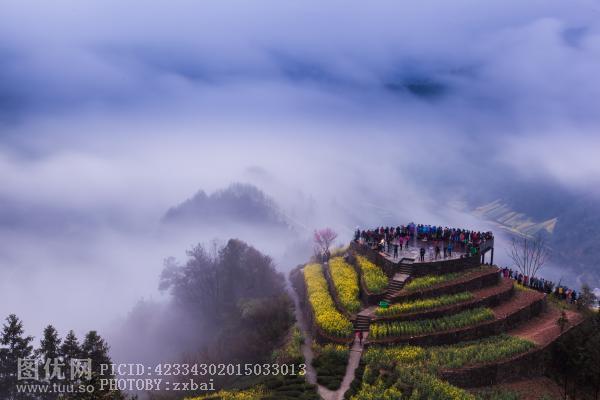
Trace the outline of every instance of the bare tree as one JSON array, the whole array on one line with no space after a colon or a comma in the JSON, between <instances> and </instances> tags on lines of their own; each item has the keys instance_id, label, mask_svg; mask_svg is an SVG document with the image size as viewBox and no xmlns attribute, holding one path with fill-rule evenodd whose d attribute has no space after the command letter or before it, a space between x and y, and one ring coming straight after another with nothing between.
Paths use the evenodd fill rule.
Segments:
<instances>
[{"instance_id":1,"label":"bare tree","mask_svg":"<svg viewBox=\"0 0 600 400\"><path fill-rule=\"evenodd\" d=\"M581 291L577 300L577 305L579 309L588 309L596 304L597 300L596 295L592 291L588 284L583 284Z\"/></svg>"},{"instance_id":2,"label":"bare tree","mask_svg":"<svg viewBox=\"0 0 600 400\"><path fill-rule=\"evenodd\" d=\"M528 237L523 237L519 239L513 238L511 246L508 252L509 256L518 270L524 275L531 277L536 277L538 272L540 271L550 256L550 252L543 237L539 235L532 238Z\"/></svg>"},{"instance_id":3,"label":"bare tree","mask_svg":"<svg viewBox=\"0 0 600 400\"><path fill-rule=\"evenodd\" d=\"M317 248L323 253L327 252L337 237L337 233L330 228L325 228L314 231L314 241Z\"/></svg>"}]
</instances>

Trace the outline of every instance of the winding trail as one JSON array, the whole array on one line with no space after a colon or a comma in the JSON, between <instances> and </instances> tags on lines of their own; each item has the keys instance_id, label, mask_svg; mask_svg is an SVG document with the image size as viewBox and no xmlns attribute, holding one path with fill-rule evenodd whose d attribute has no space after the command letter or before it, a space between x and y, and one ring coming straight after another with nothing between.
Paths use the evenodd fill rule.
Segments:
<instances>
[{"instance_id":1,"label":"winding trail","mask_svg":"<svg viewBox=\"0 0 600 400\"><path fill-rule=\"evenodd\" d=\"M355 371L359 364L363 352L364 346L355 341L351 347L348 363L345 374L340 387L338 390L332 391L321 385L317 384L317 374L312 364L314 357L314 353L311 346L312 342L312 336L306 320L300 309L299 299L295 291L292 287L290 291L295 305L295 315L297 320L297 324L301 331L305 340L301 347L302 352L305 359L306 367L306 379L308 383L317 385L317 389L320 396L323 400L343 400L345 392L349 389L351 384L354 379ZM363 343L368 335L365 334Z\"/></svg>"}]
</instances>

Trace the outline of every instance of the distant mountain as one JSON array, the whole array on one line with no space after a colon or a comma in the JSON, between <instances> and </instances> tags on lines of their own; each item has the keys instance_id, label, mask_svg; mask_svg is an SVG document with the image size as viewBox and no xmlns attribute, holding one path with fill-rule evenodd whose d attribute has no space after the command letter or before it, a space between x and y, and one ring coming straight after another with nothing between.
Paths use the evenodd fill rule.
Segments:
<instances>
[{"instance_id":1,"label":"distant mountain","mask_svg":"<svg viewBox=\"0 0 600 400\"><path fill-rule=\"evenodd\" d=\"M558 201L553 201L553 196L545 196L544 192L540 192L537 196L533 196L529 204L517 201L499 199L475 208L473 214L498 224L500 228L512 234L527 235L532 236L538 234L542 234L547 237L549 247L552 249L552 262L574 272L578 281L582 283L587 282L590 286L600 288L600 201L594 195L585 195L563 192Z\"/></svg>"},{"instance_id":2,"label":"distant mountain","mask_svg":"<svg viewBox=\"0 0 600 400\"><path fill-rule=\"evenodd\" d=\"M558 222L558 218L554 217L543 221L535 221L524 213L512 210L510 206L504 203L500 198L490 203L476 208L473 214L482 218L495 222L502 228L512 233L529 236L534 236L538 234L552 234Z\"/></svg>"},{"instance_id":3,"label":"distant mountain","mask_svg":"<svg viewBox=\"0 0 600 400\"><path fill-rule=\"evenodd\" d=\"M582 281L587 281L592 285L600 288L600 202L593 196L589 195L580 197L569 204L558 217L561 222L557 226L551 238L551 245L556 251L557 259L566 266L571 267L577 271Z\"/></svg>"},{"instance_id":4,"label":"distant mountain","mask_svg":"<svg viewBox=\"0 0 600 400\"><path fill-rule=\"evenodd\" d=\"M290 223L273 199L256 187L250 184L234 183L225 189L217 191L209 195L202 190L180 204L168 210L162 219L164 223L172 224L199 225L232 224L258 225L263 227L282 228L291 228Z\"/></svg>"}]
</instances>

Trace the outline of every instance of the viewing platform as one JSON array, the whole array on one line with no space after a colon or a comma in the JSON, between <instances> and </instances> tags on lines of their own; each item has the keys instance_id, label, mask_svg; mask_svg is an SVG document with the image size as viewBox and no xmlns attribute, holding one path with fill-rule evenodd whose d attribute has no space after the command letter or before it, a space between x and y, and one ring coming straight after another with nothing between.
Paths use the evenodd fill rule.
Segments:
<instances>
[{"instance_id":1,"label":"viewing platform","mask_svg":"<svg viewBox=\"0 0 600 400\"><path fill-rule=\"evenodd\" d=\"M398 273L408 273L413 276L420 276L428 274L457 272L469 268L473 268L486 263L486 255L490 253L489 264L493 264L494 240L489 238L479 246L477 255L470 255L465 253L465 248L460 246L444 257L441 242L413 239L407 248L398 251L398 257L394 257L393 252L380 251L377 247L354 241L350 245L351 249L358 253L363 255L376 264L382 267L386 274L391 278ZM420 248L426 249L423 262L420 258ZM435 252L435 246L440 246L440 254L436 259Z\"/></svg>"}]
</instances>

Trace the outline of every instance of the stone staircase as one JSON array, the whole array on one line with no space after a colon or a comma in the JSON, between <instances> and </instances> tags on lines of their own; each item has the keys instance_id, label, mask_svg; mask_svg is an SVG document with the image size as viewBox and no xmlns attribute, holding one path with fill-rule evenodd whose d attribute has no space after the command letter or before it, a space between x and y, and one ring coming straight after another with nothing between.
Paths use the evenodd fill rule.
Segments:
<instances>
[{"instance_id":1,"label":"stone staircase","mask_svg":"<svg viewBox=\"0 0 600 400\"><path fill-rule=\"evenodd\" d=\"M365 315L360 315L359 313L354 321L354 330L357 331L368 332L369 330L370 322L371 318L369 316Z\"/></svg>"},{"instance_id":2,"label":"stone staircase","mask_svg":"<svg viewBox=\"0 0 600 400\"><path fill-rule=\"evenodd\" d=\"M401 263L396 267L396 271L399 273L406 275L411 275L413 271L413 265L411 264L405 263Z\"/></svg>"},{"instance_id":3,"label":"stone staircase","mask_svg":"<svg viewBox=\"0 0 600 400\"><path fill-rule=\"evenodd\" d=\"M410 272L412 272L412 266L407 266L401 265L398 269L399 272L396 273L393 278L389 283L382 301L385 301L391 303L398 292L400 292L410 277Z\"/></svg>"}]
</instances>

